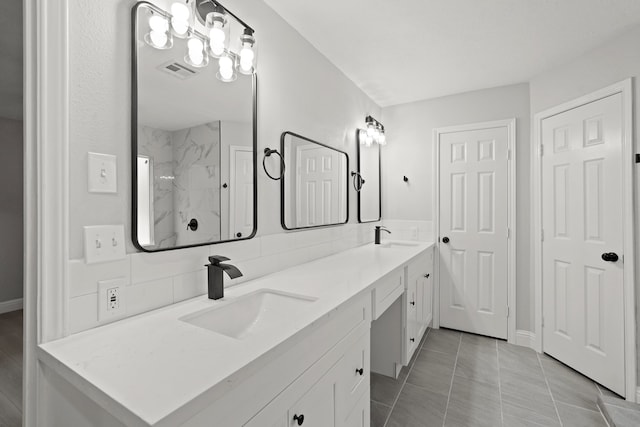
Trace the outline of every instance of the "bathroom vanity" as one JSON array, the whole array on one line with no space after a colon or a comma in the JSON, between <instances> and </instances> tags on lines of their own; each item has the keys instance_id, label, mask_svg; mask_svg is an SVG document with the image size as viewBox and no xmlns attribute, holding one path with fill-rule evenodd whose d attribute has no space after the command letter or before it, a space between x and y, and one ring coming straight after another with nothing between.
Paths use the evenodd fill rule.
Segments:
<instances>
[{"instance_id":1,"label":"bathroom vanity","mask_svg":"<svg viewBox=\"0 0 640 427\"><path fill-rule=\"evenodd\" d=\"M393 242L380 245L369 244L250 281L227 289L224 299L213 301L204 296L42 345L39 349L44 385L42 415L50 426L88 425L99 426L296 426L369 426L370 371L395 375L410 358L431 320L433 244L414 242Z\"/></svg>"}]
</instances>

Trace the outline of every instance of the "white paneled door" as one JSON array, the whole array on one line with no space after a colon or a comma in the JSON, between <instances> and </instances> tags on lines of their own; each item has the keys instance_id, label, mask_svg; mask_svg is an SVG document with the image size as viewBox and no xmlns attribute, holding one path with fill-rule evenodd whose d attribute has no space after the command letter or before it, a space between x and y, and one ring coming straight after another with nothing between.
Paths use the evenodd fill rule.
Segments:
<instances>
[{"instance_id":1,"label":"white paneled door","mask_svg":"<svg viewBox=\"0 0 640 427\"><path fill-rule=\"evenodd\" d=\"M297 150L297 160L298 170L296 176L297 181L296 186L297 190L296 199L298 205L296 211L298 216L296 220L298 227L306 227L343 222L340 214L343 210L338 201L342 200L340 181L345 179L341 172L345 169L340 167L341 153L313 144L308 145L301 147Z\"/></svg>"},{"instance_id":2,"label":"white paneled door","mask_svg":"<svg viewBox=\"0 0 640 427\"><path fill-rule=\"evenodd\" d=\"M542 252L543 274L543 350L549 354L618 393L625 395L624 368L624 315L622 251L623 247L623 222L622 113L621 94L616 94L542 120L542 213L543 235Z\"/></svg>"},{"instance_id":3,"label":"white paneled door","mask_svg":"<svg viewBox=\"0 0 640 427\"><path fill-rule=\"evenodd\" d=\"M508 147L509 129L506 126L444 133L439 135L439 211L440 260L439 272L440 294L440 325L446 327L505 339L508 333L508 285Z\"/></svg>"},{"instance_id":4,"label":"white paneled door","mask_svg":"<svg viewBox=\"0 0 640 427\"><path fill-rule=\"evenodd\" d=\"M230 218L229 239L246 238L250 236L254 229L253 218L253 152L251 147L235 146L230 147L231 166L230 171Z\"/></svg>"}]
</instances>

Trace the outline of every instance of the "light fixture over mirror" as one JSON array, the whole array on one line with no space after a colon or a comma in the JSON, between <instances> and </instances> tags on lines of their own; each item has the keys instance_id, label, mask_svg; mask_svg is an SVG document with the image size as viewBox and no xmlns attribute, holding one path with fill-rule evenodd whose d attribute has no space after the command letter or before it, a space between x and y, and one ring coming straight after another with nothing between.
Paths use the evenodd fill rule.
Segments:
<instances>
[{"instance_id":1,"label":"light fixture over mirror","mask_svg":"<svg viewBox=\"0 0 640 427\"><path fill-rule=\"evenodd\" d=\"M364 145L368 147L375 143L379 145L386 145L386 136L384 126L378 121L371 116L369 114L365 119L365 129L360 129L358 135L360 144Z\"/></svg>"},{"instance_id":2,"label":"light fixture over mirror","mask_svg":"<svg viewBox=\"0 0 640 427\"><path fill-rule=\"evenodd\" d=\"M254 74L256 69L256 41L253 29L215 0L180 0L171 4L170 11L166 11L154 5L146 4L152 11L148 24L148 32L144 37L145 42L154 48L163 50L174 48L173 37L188 39L184 62L194 67L202 68L208 66L210 57L218 60L213 62L218 66L216 77L223 82L234 82L237 78L237 73L248 75Z\"/></svg>"}]
</instances>

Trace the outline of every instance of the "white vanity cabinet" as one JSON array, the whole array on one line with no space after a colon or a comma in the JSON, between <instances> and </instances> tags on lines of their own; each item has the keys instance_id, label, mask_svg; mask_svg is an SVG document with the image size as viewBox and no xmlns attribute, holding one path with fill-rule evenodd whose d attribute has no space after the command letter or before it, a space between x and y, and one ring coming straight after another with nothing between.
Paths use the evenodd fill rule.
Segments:
<instances>
[{"instance_id":1,"label":"white vanity cabinet","mask_svg":"<svg viewBox=\"0 0 640 427\"><path fill-rule=\"evenodd\" d=\"M432 320L433 306L433 248L430 247L413 258L403 266L381 280L374 286L372 302L373 323L371 328L372 364L372 371L385 375L395 377L399 375L401 367L408 364ZM393 285L398 276L402 281L401 293L397 292ZM378 296L385 295L384 299Z\"/></svg>"},{"instance_id":2,"label":"white vanity cabinet","mask_svg":"<svg viewBox=\"0 0 640 427\"><path fill-rule=\"evenodd\" d=\"M433 288L432 284L433 268L433 248L429 248L411 261L406 267L405 275L407 279L407 288L404 295L406 324L405 333L405 351L403 357L403 365L408 364L425 332L432 320L433 304Z\"/></svg>"},{"instance_id":3,"label":"white vanity cabinet","mask_svg":"<svg viewBox=\"0 0 640 427\"><path fill-rule=\"evenodd\" d=\"M243 426L250 427L281 426L291 427L301 425L313 427L340 427L368 425L370 395L369 346L370 339L368 331L356 330L326 355Z\"/></svg>"}]
</instances>

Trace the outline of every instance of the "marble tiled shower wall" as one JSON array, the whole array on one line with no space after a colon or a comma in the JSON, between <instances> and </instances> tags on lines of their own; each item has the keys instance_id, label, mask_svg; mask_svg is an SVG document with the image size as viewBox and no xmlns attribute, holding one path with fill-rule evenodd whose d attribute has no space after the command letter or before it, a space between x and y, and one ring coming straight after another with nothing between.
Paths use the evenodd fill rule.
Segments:
<instances>
[{"instance_id":1,"label":"marble tiled shower wall","mask_svg":"<svg viewBox=\"0 0 640 427\"><path fill-rule=\"evenodd\" d=\"M220 122L217 121L181 130L172 131L157 129L146 126L139 126L138 137L139 154L150 157L153 164L154 237L155 247L161 248L190 245L196 243L221 240L220 159ZM198 219L199 226L196 231L187 230L187 225L192 218Z\"/></svg>"},{"instance_id":2,"label":"marble tiled shower wall","mask_svg":"<svg viewBox=\"0 0 640 427\"><path fill-rule=\"evenodd\" d=\"M310 261L373 242L375 226L381 223L349 224L340 226L260 236L252 239L157 253L130 253L125 259L108 263L86 264L82 259L69 261L69 282L68 333L75 333L99 326L98 317L98 281L119 278L124 278L126 284L123 294L123 303L125 307L125 317L131 316L192 298L206 293L207 279L204 265L210 255L220 254L228 257L243 272L244 276L232 281L225 277L225 286L231 286ZM382 238L429 241L433 235L429 221L388 221L383 222L394 234ZM412 238L415 228L419 238Z\"/></svg>"}]
</instances>

